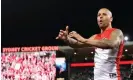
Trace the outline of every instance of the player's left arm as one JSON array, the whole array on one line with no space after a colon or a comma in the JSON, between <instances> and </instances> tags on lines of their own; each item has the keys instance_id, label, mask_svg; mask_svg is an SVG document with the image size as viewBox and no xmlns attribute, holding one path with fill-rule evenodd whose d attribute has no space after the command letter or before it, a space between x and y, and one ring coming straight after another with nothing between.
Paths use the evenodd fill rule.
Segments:
<instances>
[{"instance_id":1,"label":"player's left arm","mask_svg":"<svg viewBox=\"0 0 133 80\"><path fill-rule=\"evenodd\" d=\"M123 34L121 30L119 29L114 30L111 34L110 39L105 39L107 38L100 40L96 40L86 39L80 41L85 44L86 44L97 47L107 49L118 48L120 44L123 39Z\"/></svg>"}]
</instances>

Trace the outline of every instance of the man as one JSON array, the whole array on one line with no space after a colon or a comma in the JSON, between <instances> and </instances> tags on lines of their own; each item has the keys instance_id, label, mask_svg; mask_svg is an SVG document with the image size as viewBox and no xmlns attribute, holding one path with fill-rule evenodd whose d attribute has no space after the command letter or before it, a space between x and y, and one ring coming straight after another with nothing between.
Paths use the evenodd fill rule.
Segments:
<instances>
[{"instance_id":1,"label":"man","mask_svg":"<svg viewBox=\"0 0 133 80\"><path fill-rule=\"evenodd\" d=\"M121 80L120 73L120 69L119 64L120 60L123 50L123 45L124 47L123 40L123 34L121 30L120 29L112 28L112 26L111 24L113 19L111 11L106 8L103 8L98 11L97 20L100 30L101 28L101 33L97 34L96 34L92 36L88 39L83 38L81 35L74 31L70 32L68 36L68 27L67 25L65 32L64 30L60 30L59 34L56 38L56 39L60 39L68 43L71 47L75 48L90 47L95 47L95 52L94 61L95 65L94 70L94 80Z\"/></svg>"}]
</instances>

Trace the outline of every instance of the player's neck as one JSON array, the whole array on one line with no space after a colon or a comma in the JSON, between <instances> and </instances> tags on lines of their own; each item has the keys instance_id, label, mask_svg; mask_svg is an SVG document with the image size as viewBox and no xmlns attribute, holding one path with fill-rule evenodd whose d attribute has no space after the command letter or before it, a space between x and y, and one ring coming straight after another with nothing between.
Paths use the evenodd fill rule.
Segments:
<instances>
[{"instance_id":1,"label":"player's neck","mask_svg":"<svg viewBox=\"0 0 133 80\"><path fill-rule=\"evenodd\" d=\"M112 27L111 23L109 26L102 28L101 29L101 33L110 28L112 28Z\"/></svg>"}]
</instances>

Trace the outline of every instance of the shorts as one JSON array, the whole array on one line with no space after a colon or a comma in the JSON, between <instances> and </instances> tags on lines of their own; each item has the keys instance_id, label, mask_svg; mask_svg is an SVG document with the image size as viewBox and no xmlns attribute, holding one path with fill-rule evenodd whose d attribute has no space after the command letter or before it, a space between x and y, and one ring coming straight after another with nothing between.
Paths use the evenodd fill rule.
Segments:
<instances>
[{"instance_id":1,"label":"shorts","mask_svg":"<svg viewBox=\"0 0 133 80\"><path fill-rule=\"evenodd\" d=\"M120 75L118 78L117 73L110 73L102 70L96 69L94 69L94 80L121 80Z\"/></svg>"}]
</instances>

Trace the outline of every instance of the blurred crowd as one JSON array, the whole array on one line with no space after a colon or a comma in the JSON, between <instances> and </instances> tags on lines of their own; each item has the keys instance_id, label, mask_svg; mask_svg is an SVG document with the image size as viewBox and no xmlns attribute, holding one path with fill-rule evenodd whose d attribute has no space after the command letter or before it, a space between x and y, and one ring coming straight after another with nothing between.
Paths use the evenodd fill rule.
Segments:
<instances>
[{"instance_id":1,"label":"blurred crowd","mask_svg":"<svg viewBox=\"0 0 133 80\"><path fill-rule=\"evenodd\" d=\"M7 53L2 53L1 56L1 80L55 80L56 76L57 76L56 69L56 62L55 64L56 58L56 52L54 51L43 51L41 52L25 52ZM94 80L93 67L73 67L75 68L71 68L71 72L70 80ZM131 65L122 65L120 66L121 72L122 80L133 80L133 64ZM66 75L65 73L63 76ZM61 74L63 74L62 72Z\"/></svg>"},{"instance_id":2,"label":"blurred crowd","mask_svg":"<svg viewBox=\"0 0 133 80\"><path fill-rule=\"evenodd\" d=\"M93 67L87 67L89 68L83 67L78 67L80 68L76 67L78 68L74 67L76 68L71 68L71 73L70 80L94 80Z\"/></svg>"},{"instance_id":3,"label":"blurred crowd","mask_svg":"<svg viewBox=\"0 0 133 80\"><path fill-rule=\"evenodd\" d=\"M4 80L55 80L56 73L56 69L55 65L56 55L55 51L45 51L43 52L24 52L8 53L2 53L1 56L2 56L1 59L1 79Z\"/></svg>"},{"instance_id":4,"label":"blurred crowd","mask_svg":"<svg viewBox=\"0 0 133 80\"><path fill-rule=\"evenodd\" d=\"M83 67L77 68L79 67L75 68L77 67L73 68L71 68L71 73L70 80L94 80L93 67ZM133 76L132 78L133 74L133 70L132 72L133 67L131 67L131 65L123 65L119 68L121 69L121 74L122 80L133 80ZM132 65L132 66L133 66L133 65Z\"/></svg>"}]
</instances>

